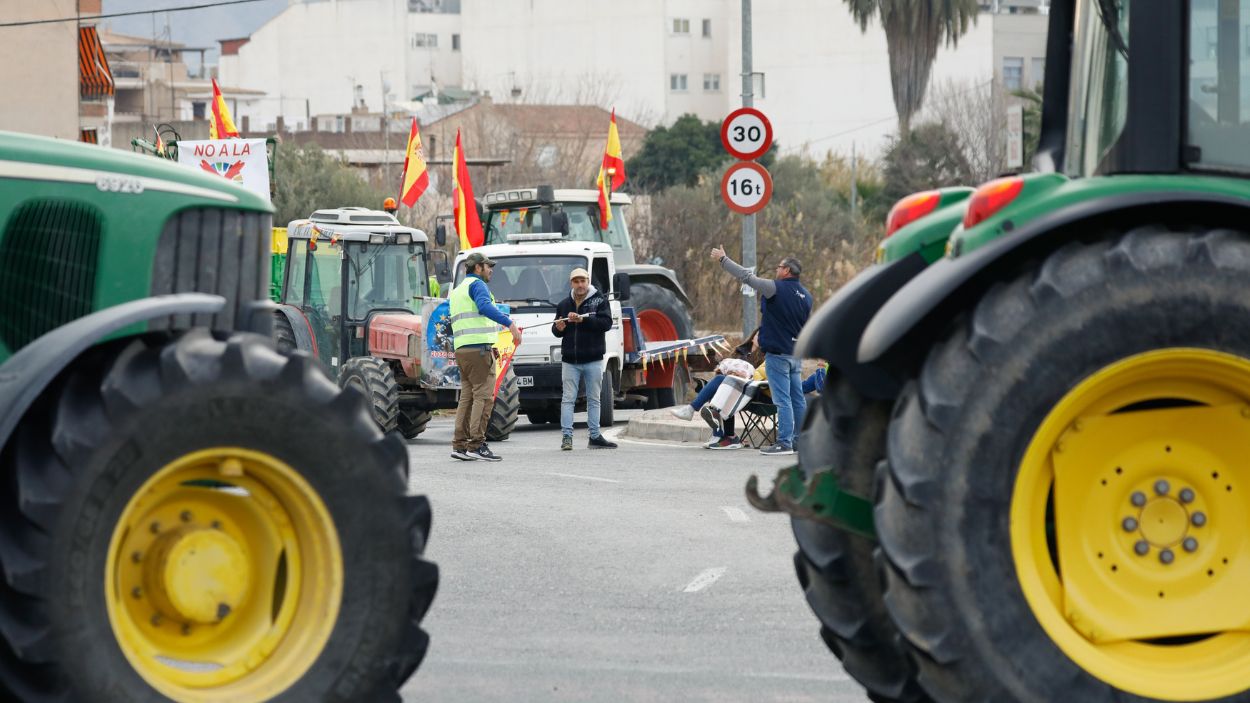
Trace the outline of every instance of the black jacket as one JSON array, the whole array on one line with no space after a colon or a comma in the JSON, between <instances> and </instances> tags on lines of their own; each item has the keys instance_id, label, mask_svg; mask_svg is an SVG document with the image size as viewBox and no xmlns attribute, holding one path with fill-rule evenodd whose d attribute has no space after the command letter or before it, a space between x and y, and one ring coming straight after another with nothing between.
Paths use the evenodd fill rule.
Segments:
<instances>
[{"instance_id":1,"label":"black jacket","mask_svg":"<svg viewBox=\"0 0 1250 703\"><path fill-rule=\"evenodd\" d=\"M611 329L613 323L608 298L592 286L587 296L576 310L571 294L557 305L556 319L560 319L575 311L588 318L579 323L567 323L563 330L553 327L554 335L562 338L562 361L579 364L600 360L605 356L605 336L607 331Z\"/></svg>"}]
</instances>

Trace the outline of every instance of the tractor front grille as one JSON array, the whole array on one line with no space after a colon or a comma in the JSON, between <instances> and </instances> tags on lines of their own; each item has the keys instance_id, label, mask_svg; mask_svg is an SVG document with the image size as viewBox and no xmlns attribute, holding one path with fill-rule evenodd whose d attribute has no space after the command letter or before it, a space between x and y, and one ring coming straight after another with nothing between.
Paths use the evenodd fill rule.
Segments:
<instances>
[{"instance_id":1,"label":"tractor front grille","mask_svg":"<svg viewBox=\"0 0 1250 703\"><path fill-rule=\"evenodd\" d=\"M6 347L15 351L47 332L90 313L93 309L102 227L101 217L94 207L83 203L50 199L26 201L13 212L0 239L0 338Z\"/></svg>"},{"instance_id":2,"label":"tractor front grille","mask_svg":"<svg viewBox=\"0 0 1250 703\"><path fill-rule=\"evenodd\" d=\"M159 239L154 263L151 291L153 295L193 292L221 295L227 299L226 306L220 314L181 314L155 320L150 324L152 330L183 329L202 326L220 330L234 330L249 324L247 309L253 302L269 298L271 215L215 208L198 208L180 212L168 220Z\"/></svg>"}]
</instances>

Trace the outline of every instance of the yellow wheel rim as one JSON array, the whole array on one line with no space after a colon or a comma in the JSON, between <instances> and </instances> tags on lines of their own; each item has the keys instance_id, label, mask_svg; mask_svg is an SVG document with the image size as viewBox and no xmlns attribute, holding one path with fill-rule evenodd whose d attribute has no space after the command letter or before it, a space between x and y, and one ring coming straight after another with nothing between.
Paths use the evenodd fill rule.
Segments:
<instances>
[{"instance_id":1,"label":"yellow wheel rim","mask_svg":"<svg viewBox=\"0 0 1250 703\"><path fill-rule=\"evenodd\" d=\"M1250 689L1250 600L1243 595L1250 576L1250 429L1250 360L1203 349L1177 348L1130 356L1099 371L1068 392L1043 421L1026 450L1012 496L1010 525L1012 550L1024 596L1044 630L1067 656L1096 678L1133 694L1177 701L1211 700Z\"/></svg>"},{"instance_id":2,"label":"yellow wheel rim","mask_svg":"<svg viewBox=\"0 0 1250 703\"><path fill-rule=\"evenodd\" d=\"M163 467L138 490L126 506L111 538L106 573L106 598L111 626L124 655L144 680L163 695L181 702L265 701L287 689L308 671L327 643L337 617L343 590L342 555L335 526L323 502L306 480L285 463L268 454L237 448L215 448L188 454Z\"/></svg>"}]
</instances>

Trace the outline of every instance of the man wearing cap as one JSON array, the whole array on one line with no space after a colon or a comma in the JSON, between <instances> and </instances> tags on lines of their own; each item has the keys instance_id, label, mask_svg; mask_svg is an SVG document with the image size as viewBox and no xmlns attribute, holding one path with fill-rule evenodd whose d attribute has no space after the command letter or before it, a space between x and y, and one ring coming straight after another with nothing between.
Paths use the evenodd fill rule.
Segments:
<instances>
[{"instance_id":1,"label":"man wearing cap","mask_svg":"<svg viewBox=\"0 0 1250 703\"><path fill-rule=\"evenodd\" d=\"M617 444L602 437L600 429L601 404L600 400L606 343L604 338L613 325L608 298L590 284L590 274L584 268L576 268L570 273L571 295L558 304L553 334L562 339L562 399L561 406L562 450L572 450L573 421L574 409L580 385L585 392L589 435L588 448L616 448Z\"/></svg>"},{"instance_id":2,"label":"man wearing cap","mask_svg":"<svg viewBox=\"0 0 1250 703\"><path fill-rule=\"evenodd\" d=\"M520 344L522 335L515 323L497 308L488 287L496 262L474 251L465 260L466 277L452 292L449 301L449 311L455 354L461 382L451 457L461 460L501 461L501 457L494 454L485 443L485 433L493 407L493 394L496 375L493 347L497 341L501 326L509 329L516 345Z\"/></svg>"},{"instance_id":3,"label":"man wearing cap","mask_svg":"<svg viewBox=\"0 0 1250 703\"><path fill-rule=\"evenodd\" d=\"M714 247L710 253L712 259L719 262L723 269L739 281L755 290L760 297L761 322L757 339L760 348L765 354L765 369L770 392L777 409L777 443L760 450L763 455L793 455L796 432L801 425L806 406L802 385L800 360L792 354L799 332L810 316L813 305L811 294L799 283L801 264L795 257L786 256L776 265L776 279L760 278L728 257L722 247Z\"/></svg>"}]
</instances>

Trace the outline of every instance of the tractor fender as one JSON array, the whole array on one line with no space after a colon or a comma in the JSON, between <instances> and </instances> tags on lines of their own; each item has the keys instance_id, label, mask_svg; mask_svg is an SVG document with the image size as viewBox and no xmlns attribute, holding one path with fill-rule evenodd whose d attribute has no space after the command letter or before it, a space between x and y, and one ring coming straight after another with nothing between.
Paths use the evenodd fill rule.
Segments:
<instances>
[{"instance_id":1,"label":"tractor fender","mask_svg":"<svg viewBox=\"0 0 1250 703\"><path fill-rule=\"evenodd\" d=\"M692 302L678 281L674 271L661 266L649 264L635 264L617 267L616 271L626 273L630 276L631 285L638 283L648 282L655 283L674 292L682 303L689 309L693 308Z\"/></svg>"},{"instance_id":2,"label":"tractor fender","mask_svg":"<svg viewBox=\"0 0 1250 703\"><path fill-rule=\"evenodd\" d=\"M1120 227L1136 218L1148 221L1175 220L1179 217L1223 223L1233 221L1228 214L1230 210L1237 211L1237 222L1250 220L1250 202L1231 196L1199 191L1157 190L1103 196L1073 203L1044 214L1018 226L989 243L966 254L940 259L909 281L879 309L868 324L859 342L857 359L860 364L869 364L902 354L927 350L932 337L940 334L943 322L958 314L964 301L986 289L1021 261L1051 251L1094 228L1080 225L1104 222L1107 226Z\"/></svg>"},{"instance_id":3,"label":"tractor fender","mask_svg":"<svg viewBox=\"0 0 1250 703\"><path fill-rule=\"evenodd\" d=\"M800 333L795 353L802 358L817 358L825 360L862 394L869 398L888 399L896 397L901 385L891 373L876 365L859 363L857 357L861 335L875 313L901 288L925 269L927 264L920 252L916 251L900 259L868 267L844 285L814 313Z\"/></svg>"},{"instance_id":4,"label":"tractor fender","mask_svg":"<svg viewBox=\"0 0 1250 703\"><path fill-rule=\"evenodd\" d=\"M309 320L302 310L292 305L286 304L279 304L276 309L288 319L296 341L298 350L310 352L314 358L318 357L318 351Z\"/></svg>"},{"instance_id":5,"label":"tractor fender","mask_svg":"<svg viewBox=\"0 0 1250 703\"><path fill-rule=\"evenodd\" d=\"M196 293L184 293L143 298L101 310L54 329L27 344L0 366L0 446L4 445L26 410L63 369L90 347L112 334L134 324L175 314L216 314L224 308L227 300L221 296Z\"/></svg>"}]
</instances>

